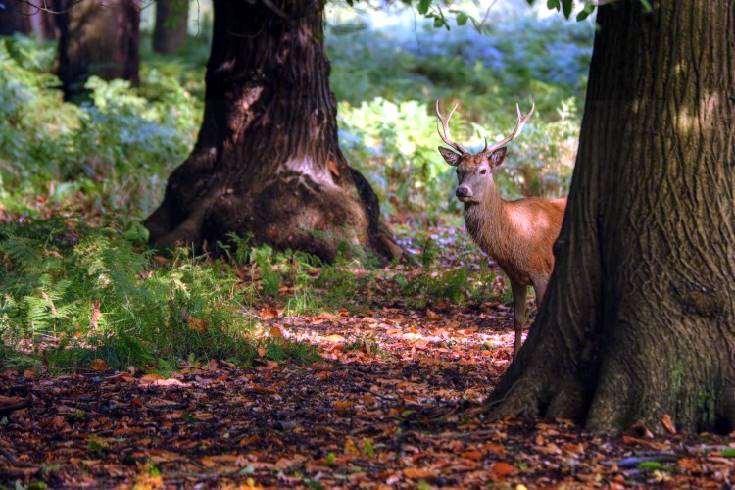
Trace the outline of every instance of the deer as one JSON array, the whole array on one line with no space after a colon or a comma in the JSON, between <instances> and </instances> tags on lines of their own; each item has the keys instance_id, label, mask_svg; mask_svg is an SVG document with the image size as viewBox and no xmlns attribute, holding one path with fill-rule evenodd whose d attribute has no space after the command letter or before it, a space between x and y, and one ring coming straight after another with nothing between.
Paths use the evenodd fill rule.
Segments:
<instances>
[{"instance_id":1,"label":"deer","mask_svg":"<svg viewBox=\"0 0 735 490\"><path fill-rule=\"evenodd\" d=\"M526 319L526 301L528 285L534 288L537 308L542 303L554 265L553 245L559 236L567 198L547 199L536 197L527 197L516 200L503 200L492 175L503 163L509 145L521 132L535 110L535 103L525 116L516 103L516 124L510 135L489 147L486 138L483 150L474 154L451 139L449 123L458 106L454 106L446 117L441 114L438 100L436 100L437 131L441 139L448 147L439 146L438 150L447 164L456 168L458 183L455 194L464 205L465 229L479 248L493 259L510 279L513 297L513 316L514 334L513 359L517 354L522 344L522 329Z\"/></svg>"}]
</instances>

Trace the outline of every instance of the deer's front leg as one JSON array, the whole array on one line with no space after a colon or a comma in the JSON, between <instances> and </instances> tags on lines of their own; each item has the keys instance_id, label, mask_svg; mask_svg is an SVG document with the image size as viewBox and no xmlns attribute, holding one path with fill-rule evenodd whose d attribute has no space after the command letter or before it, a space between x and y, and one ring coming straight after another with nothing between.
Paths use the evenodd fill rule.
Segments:
<instances>
[{"instance_id":1,"label":"deer's front leg","mask_svg":"<svg viewBox=\"0 0 735 490\"><path fill-rule=\"evenodd\" d=\"M525 320L526 306L527 286L517 282L511 281L514 303L514 335L515 333L513 356L515 358L521 346L522 340L522 330Z\"/></svg>"}]
</instances>

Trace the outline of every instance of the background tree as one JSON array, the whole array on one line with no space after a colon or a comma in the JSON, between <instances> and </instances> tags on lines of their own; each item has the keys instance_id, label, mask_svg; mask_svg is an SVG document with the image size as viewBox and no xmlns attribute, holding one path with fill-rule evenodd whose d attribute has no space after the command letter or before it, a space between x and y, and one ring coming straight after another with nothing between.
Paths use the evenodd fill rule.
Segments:
<instances>
[{"instance_id":1,"label":"background tree","mask_svg":"<svg viewBox=\"0 0 735 490\"><path fill-rule=\"evenodd\" d=\"M59 74L65 94L69 96L81 91L86 80L91 75L96 75L108 80L119 78L125 79L137 84L139 67L139 48L140 0L111 0L103 3L92 0L77 1L66 0L61 3L57 20L60 30L59 53Z\"/></svg>"},{"instance_id":2,"label":"background tree","mask_svg":"<svg viewBox=\"0 0 735 490\"><path fill-rule=\"evenodd\" d=\"M563 229L556 247L557 261L549 292L524 347L492 396L495 415L543 415L582 419L590 429L620 429L640 421L660 431L662 415L671 415L681 430L732 430L735 422L735 131L735 69L731 50L735 44L735 12L729 0L656 1L647 13L636 0L623 0L600 8L579 147Z\"/></svg>"},{"instance_id":3,"label":"background tree","mask_svg":"<svg viewBox=\"0 0 735 490\"><path fill-rule=\"evenodd\" d=\"M17 32L26 34L30 32L30 25L27 14L28 6L24 4L18 3L14 0L4 0L0 2L0 35L11 35Z\"/></svg>"},{"instance_id":4,"label":"background tree","mask_svg":"<svg viewBox=\"0 0 735 490\"><path fill-rule=\"evenodd\" d=\"M179 241L216 244L230 233L253 234L256 240L282 248L305 250L328 260L334 258L340 242L366 246L379 255L388 258L398 257L402 252L380 220L377 198L363 176L348 165L338 145L335 100L328 83L329 67L323 44L323 0L286 0L262 2L237 2L214 0L215 16L213 42L206 77L205 113L197 142L190 156L170 177L163 204L146 222L153 243L158 246L169 246Z\"/></svg>"},{"instance_id":5,"label":"background tree","mask_svg":"<svg viewBox=\"0 0 735 490\"><path fill-rule=\"evenodd\" d=\"M156 5L156 11L155 24L153 36L153 50L160 53L173 53L182 46L186 40L189 4L188 0L157 0Z\"/></svg>"},{"instance_id":6,"label":"background tree","mask_svg":"<svg viewBox=\"0 0 735 490\"><path fill-rule=\"evenodd\" d=\"M46 40L55 39L58 35L58 30L53 14L32 4L20 2L16 0L4 0L0 2L0 35L11 35L15 33L32 34ZM53 7L54 3L49 0L48 4L49 8Z\"/></svg>"}]
</instances>

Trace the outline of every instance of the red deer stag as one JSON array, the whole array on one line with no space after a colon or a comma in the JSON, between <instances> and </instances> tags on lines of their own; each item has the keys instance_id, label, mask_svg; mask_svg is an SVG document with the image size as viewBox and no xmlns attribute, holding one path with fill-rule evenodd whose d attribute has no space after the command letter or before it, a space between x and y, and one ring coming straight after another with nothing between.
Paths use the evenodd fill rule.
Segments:
<instances>
[{"instance_id":1,"label":"red deer stag","mask_svg":"<svg viewBox=\"0 0 735 490\"><path fill-rule=\"evenodd\" d=\"M511 201L502 199L493 178L493 173L502 163L506 155L508 145L518 136L533 113L535 106L524 116L516 104L517 120L514 131L506 138L488 148L486 140L484 149L475 155L459 144L452 141L448 124L458 105L453 107L446 118L441 115L438 99L436 105L438 135L449 148L438 147L439 152L449 165L457 167L458 183L455 196L465 204L465 223L467 231L482 250L495 260L510 278L514 301L514 358L521 345L522 326L525 320L527 287L533 285L537 305L541 305L554 264L553 245L559 235L566 203L566 198L552 200L532 197Z\"/></svg>"}]
</instances>

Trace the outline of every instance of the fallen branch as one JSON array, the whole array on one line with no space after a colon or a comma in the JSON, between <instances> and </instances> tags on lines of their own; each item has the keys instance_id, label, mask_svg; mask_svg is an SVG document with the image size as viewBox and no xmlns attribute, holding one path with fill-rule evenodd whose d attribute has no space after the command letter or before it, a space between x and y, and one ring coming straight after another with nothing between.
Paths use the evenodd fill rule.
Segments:
<instances>
[{"instance_id":1,"label":"fallen branch","mask_svg":"<svg viewBox=\"0 0 735 490\"><path fill-rule=\"evenodd\" d=\"M0 406L0 416L7 415L15 411L20 410L26 408L29 404L24 399L24 401L10 405Z\"/></svg>"}]
</instances>

